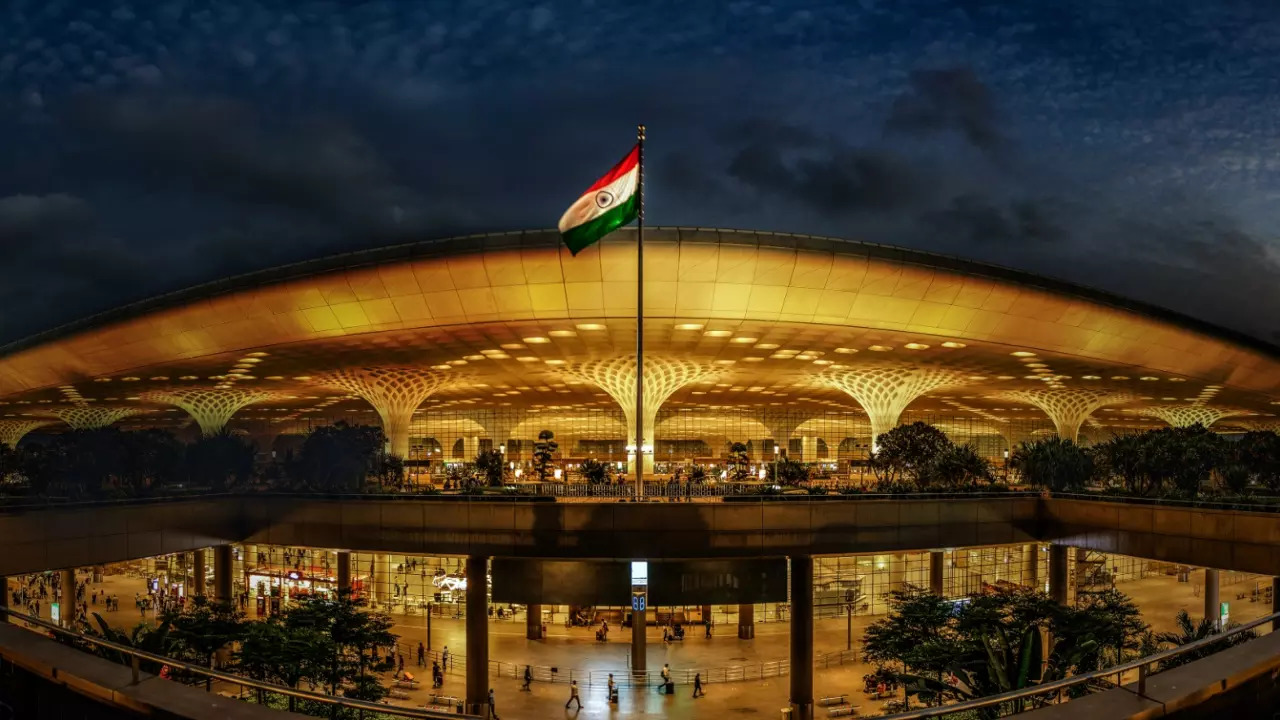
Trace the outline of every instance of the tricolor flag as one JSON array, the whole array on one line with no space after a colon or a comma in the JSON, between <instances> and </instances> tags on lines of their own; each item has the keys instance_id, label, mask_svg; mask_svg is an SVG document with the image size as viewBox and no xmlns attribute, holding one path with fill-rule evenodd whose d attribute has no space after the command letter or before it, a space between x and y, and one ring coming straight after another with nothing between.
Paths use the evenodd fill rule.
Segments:
<instances>
[{"instance_id":1,"label":"tricolor flag","mask_svg":"<svg viewBox=\"0 0 1280 720\"><path fill-rule=\"evenodd\" d=\"M574 255L614 230L634 220L638 215L639 149L638 144L616 165L582 194L569 208L560 219L558 227L567 246Z\"/></svg>"}]
</instances>

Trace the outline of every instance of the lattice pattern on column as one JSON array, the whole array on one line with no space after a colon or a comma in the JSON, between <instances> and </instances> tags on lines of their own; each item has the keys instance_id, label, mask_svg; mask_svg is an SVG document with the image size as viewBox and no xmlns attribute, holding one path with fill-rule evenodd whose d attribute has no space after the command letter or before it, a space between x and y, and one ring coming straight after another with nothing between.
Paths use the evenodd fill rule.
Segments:
<instances>
[{"instance_id":1,"label":"lattice pattern on column","mask_svg":"<svg viewBox=\"0 0 1280 720\"><path fill-rule=\"evenodd\" d=\"M721 374L721 369L688 360L658 356L644 358L644 416L643 421L646 434L651 434L658 411L676 390L691 383L713 378ZM582 362L565 367L565 372L571 376L598 386L610 395L621 407L627 419L629 434L634 432L636 403L636 369L635 358L631 356L620 356L608 359ZM654 438L646 437L644 441L653 442Z\"/></svg>"},{"instance_id":2,"label":"lattice pattern on column","mask_svg":"<svg viewBox=\"0 0 1280 720\"><path fill-rule=\"evenodd\" d=\"M958 385L963 382L963 375L943 368L919 366L866 366L825 372L821 378L827 385L841 390L855 399L862 407L870 419L874 439L894 428L901 414L911 402L932 391L945 387Z\"/></svg>"},{"instance_id":3,"label":"lattice pattern on column","mask_svg":"<svg viewBox=\"0 0 1280 720\"><path fill-rule=\"evenodd\" d=\"M780 446L785 447L797 428L813 416L803 413L783 411L773 411L765 410L760 417L761 423L770 431L773 441Z\"/></svg>"},{"instance_id":4,"label":"lattice pattern on column","mask_svg":"<svg viewBox=\"0 0 1280 720\"><path fill-rule=\"evenodd\" d=\"M199 425L204 436L217 435L237 411L249 405L277 398L278 394L270 391L253 389L179 388L170 390L146 392L141 396L144 400L176 406L188 413Z\"/></svg>"},{"instance_id":5,"label":"lattice pattern on column","mask_svg":"<svg viewBox=\"0 0 1280 720\"><path fill-rule=\"evenodd\" d=\"M1005 399L1029 403L1039 408L1053 421L1059 437L1077 442L1080 425L1096 410L1106 405L1119 403L1132 399L1128 395L1099 390L1075 389L1074 388L1008 391L997 396Z\"/></svg>"},{"instance_id":6,"label":"lattice pattern on column","mask_svg":"<svg viewBox=\"0 0 1280 720\"><path fill-rule=\"evenodd\" d=\"M66 407L51 408L44 412L65 422L75 430L93 429L106 427L121 419L149 412L145 409L134 407L117 407L90 405L71 405Z\"/></svg>"},{"instance_id":7,"label":"lattice pattern on column","mask_svg":"<svg viewBox=\"0 0 1280 720\"><path fill-rule=\"evenodd\" d=\"M51 420L4 419L0 421L0 443L13 449L23 437L31 431L37 428L51 424Z\"/></svg>"},{"instance_id":8,"label":"lattice pattern on column","mask_svg":"<svg viewBox=\"0 0 1280 720\"><path fill-rule=\"evenodd\" d=\"M1138 414L1156 417L1166 422L1173 427L1188 427L1198 423L1207 428L1222 418L1240 414L1241 411L1203 405L1158 405L1142 408L1136 411Z\"/></svg>"},{"instance_id":9,"label":"lattice pattern on column","mask_svg":"<svg viewBox=\"0 0 1280 720\"><path fill-rule=\"evenodd\" d=\"M409 429L413 413L426 399L436 392L460 384L465 378L450 372L442 372L412 367L361 367L338 370L318 378L319 384L344 390L363 398L378 412L386 435L391 444L391 453L407 458L409 446Z\"/></svg>"},{"instance_id":10,"label":"lattice pattern on column","mask_svg":"<svg viewBox=\"0 0 1280 720\"><path fill-rule=\"evenodd\" d=\"M1237 418L1231 420L1229 424L1251 431L1268 431L1280 433L1280 419L1274 418L1267 418L1249 419Z\"/></svg>"}]
</instances>

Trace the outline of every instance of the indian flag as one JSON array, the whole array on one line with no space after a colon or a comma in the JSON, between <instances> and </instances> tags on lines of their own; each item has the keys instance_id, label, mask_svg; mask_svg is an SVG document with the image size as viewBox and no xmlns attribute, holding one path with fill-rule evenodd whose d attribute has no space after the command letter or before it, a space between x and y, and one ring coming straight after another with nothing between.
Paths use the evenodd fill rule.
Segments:
<instances>
[{"instance_id":1,"label":"indian flag","mask_svg":"<svg viewBox=\"0 0 1280 720\"><path fill-rule=\"evenodd\" d=\"M582 194L569 208L560 219L558 227L567 246L574 255L616 229L630 222L637 217L638 207L637 191L639 182L639 146L637 145L616 165Z\"/></svg>"}]
</instances>

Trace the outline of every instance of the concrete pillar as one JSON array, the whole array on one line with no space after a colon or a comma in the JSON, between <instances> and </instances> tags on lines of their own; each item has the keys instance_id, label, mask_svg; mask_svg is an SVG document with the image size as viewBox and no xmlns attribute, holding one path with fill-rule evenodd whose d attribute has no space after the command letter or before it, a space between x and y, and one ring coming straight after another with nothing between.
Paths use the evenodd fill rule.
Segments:
<instances>
[{"instance_id":1,"label":"concrete pillar","mask_svg":"<svg viewBox=\"0 0 1280 720\"><path fill-rule=\"evenodd\" d=\"M204 597L206 594L206 554L204 549L198 549L193 552L193 565L192 572L194 580L192 588L193 595L197 597Z\"/></svg>"},{"instance_id":2,"label":"concrete pillar","mask_svg":"<svg viewBox=\"0 0 1280 720\"><path fill-rule=\"evenodd\" d=\"M369 581L372 586L373 598L379 603L385 603L390 590L391 577L388 571L389 560L387 555L374 553L372 562Z\"/></svg>"},{"instance_id":3,"label":"concrete pillar","mask_svg":"<svg viewBox=\"0 0 1280 720\"><path fill-rule=\"evenodd\" d=\"M1204 617L1210 620L1214 627L1220 630L1220 593L1219 570L1206 567L1204 583Z\"/></svg>"},{"instance_id":4,"label":"concrete pillar","mask_svg":"<svg viewBox=\"0 0 1280 720\"><path fill-rule=\"evenodd\" d=\"M1024 584L1038 591L1040 590L1039 573L1038 567L1039 563L1040 545L1035 543L1025 546L1024 571Z\"/></svg>"},{"instance_id":5,"label":"concrete pillar","mask_svg":"<svg viewBox=\"0 0 1280 720\"><path fill-rule=\"evenodd\" d=\"M68 629L74 625L76 614L76 577L74 569L60 570L60 624Z\"/></svg>"},{"instance_id":6,"label":"concrete pillar","mask_svg":"<svg viewBox=\"0 0 1280 720\"><path fill-rule=\"evenodd\" d=\"M340 592L345 590L350 592L351 588L351 555L350 551L337 551L337 585Z\"/></svg>"},{"instance_id":7,"label":"concrete pillar","mask_svg":"<svg viewBox=\"0 0 1280 720\"><path fill-rule=\"evenodd\" d=\"M473 461L478 454L480 449L480 438L477 436L463 436L463 460L467 462ZM487 695L487 687L486 689L486 697Z\"/></svg>"},{"instance_id":8,"label":"concrete pillar","mask_svg":"<svg viewBox=\"0 0 1280 720\"><path fill-rule=\"evenodd\" d=\"M1068 546L1054 544L1050 546L1049 561L1049 593L1052 600L1059 604L1065 605L1067 601L1068 559Z\"/></svg>"},{"instance_id":9,"label":"concrete pillar","mask_svg":"<svg viewBox=\"0 0 1280 720\"><path fill-rule=\"evenodd\" d=\"M803 436L801 439L801 454L800 461L807 463L816 462L819 460L818 453L819 448L818 445L819 438L812 436Z\"/></svg>"},{"instance_id":10,"label":"concrete pillar","mask_svg":"<svg viewBox=\"0 0 1280 720\"><path fill-rule=\"evenodd\" d=\"M929 556L929 572L930 592L940 596L944 594L944 551L930 551Z\"/></svg>"},{"instance_id":11,"label":"concrete pillar","mask_svg":"<svg viewBox=\"0 0 1280 720\"><path fill-rule=\"evenodd\" d=\"M633 674L637 676L643 676L647 669L647 606L645 610L633 611L631 633L631 665Z\"/></svg>"},{"instance_id":12,"label":"concrete pillar","mask_svg":"<svg viewBox=\"0 0 1280 720\"><path fill-rule=\"evenodd\" d=\"M791 603L790 660L790 704L793 710L792 720L813 720L813 666L814 660L813 627L813 556L792 556L790 577Z\"/></svg>"},{"instance_id":13,"label":"concrete pillar","mask_svg":"<svg viewBox=\"0 0 1280 720\"><path fill-rule=\"evenodd\" d=\"M542 626L542 608L541 604L531 604L527 605L526 634L527 639L534 640L539 640L543 639Z\"/></svg>"},{"instance_id":14,"label":"concrete pillar","mask_svg":"<svg viewBox=\"0 0 1280 720\"><path fill-rule=\"evenodd\" d=\"M738 621L738 637L741 639L754 639L754 604L739 604Z\"/></svg>"},{"instance_id":15,"label":"concrete pillar","mask_svg":"<svg viewBox=\"0 0 1280 720\"><path fill-rule=\"evenodd\" d=\"M891 591L904 589L906 578L907 563L905 554L891 554L888 567L889 583L889 590Z\"/></svg>"},{"instance_id":16,"label":"concrete pillar","mask_svg":"<svg viewBox=\"0 0 1280 720\"><path fill-rule=\"evenodd\" d=\"M1272 577L1272 613L1280 612L1280 576ZM1272 632L1280 631L1280 620L1273 620L1272 625Z\"/></svg>"},{"instance_id":17,"label":"concrete pillar","mask_svg":"<svg viewBox=\"0 0 1280 720\"><path fill-rule=\"evenodd\" d=\"M488 718L488 681L487 562L488 558L484 556L467 556L465 574L467 581L465 598L466 612L465 630L466 637L466 712Z\"/></svg>"},{"instance_id":18,"label":"concrete pillar","mask_svg":"<svg viewBox=\"0 0 1280 720\"><path fill-rule=\"evenodd\" d=\"M234 560L233 549L230 543L214 547L214 564L215 600L222 602L233 602L233 576Z\"/></svg>"}]
</instances>

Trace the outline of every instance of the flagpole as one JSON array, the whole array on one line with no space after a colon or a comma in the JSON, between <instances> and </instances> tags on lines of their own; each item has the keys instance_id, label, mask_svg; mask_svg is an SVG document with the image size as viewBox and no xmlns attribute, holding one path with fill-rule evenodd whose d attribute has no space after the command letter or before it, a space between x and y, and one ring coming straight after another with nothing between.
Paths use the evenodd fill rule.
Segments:
<instances>
[{"instance_id":1,"label":"flagpole","mask_svg":"<svg viewBox=\"0 0 1280 720\"><path fill-rule=\"evenodd\" d=\"M644 439L643 435L644 403L643 378L643 333L644 287L643 247L644 237L644 154L645 126L641 123L637 128L638 168L638 178L637 197L638 202L637 227L637 319L636 342L636 391L635 432L635 456L636 500L644 497L643 474L643 451Z\"/></svg>"}]
</instances>

